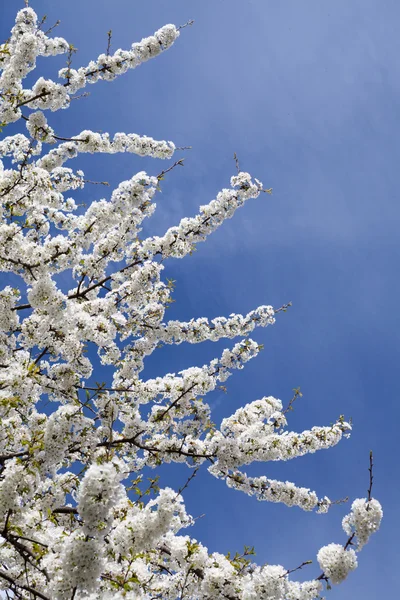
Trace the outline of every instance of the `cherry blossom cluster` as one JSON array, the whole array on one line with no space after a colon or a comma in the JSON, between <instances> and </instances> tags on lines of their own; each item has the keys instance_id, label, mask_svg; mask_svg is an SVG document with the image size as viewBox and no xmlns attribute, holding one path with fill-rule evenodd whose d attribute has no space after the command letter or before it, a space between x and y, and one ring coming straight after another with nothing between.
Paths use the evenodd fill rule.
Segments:
<instances>
[{"instance_id":1,"label":"cherry blossom cluster","mask_svg":"<svg viewBox=\"0 0 400 600\"><path fill-rule=\"evenodd\" d=\"M159 141L147 136L140 136L136 134L117 133L111 140L109 133L102 134L85 130L67 141L59 145L40 158L38 165L42 168L51 171L58 166L62 166L65 162L83 153L106 153L110 154L126 152L136 154L140 156L150 156L156 158L167 159L173 156L175 149L173 142ZM46 124L35 130L35 135L42 139L46 136L48 142L51 140L54 133ZM31 114L27 126L28 130L31 125L32 117L39 121L37 115L44 115L40 110Z\"/></svg>"},{"instance_id":2,"label":"cherry blossom cluster","mask_svg":"<svg viewBox=\"0 0 400 600\"><path fill-rule=\"evenodd\" d=\"M192 343L199 343L206 340L217 341L223 338L233 338L239 335L251 333L257 325L264 327L275 323L274 312L272 306L262 306L257 309L249 313L245 316L232 314L228 318L220 317L211 320L211 324L207 318L192 319L188 322L170 321L164 326L155 332L160 341L167 344L178 344L184 341ZM154 330L148 333L149 337Z\"/></svg>"},{"instance_id":3,"label":"cherry blossom cluster","mask_svg":"<svg viewBox=\"0 0 400 600\"><path fill-rule=\"evenodd\" d=\"M15 122L22 117L21 107L28 104L31 109L49 110L54 111L68 107L72 95L90 83L95 83L100 80L111 81L129 69L133 69L171 47L181 32L173 25L166 25L150 36L138 43L134 43L130 50L117 50L113 55L103 54L86 66L76 70L69 66L59 71L59 77L67 79L65 83L59 83L40 77L29 90L22 87L22 80L36 67L36 59L40 56L47 56L71 52L72 48L64 38L49 38L40 28L36 14L32 8L27 7L17 13L16 23L11 32L10 40L0 46L0 67L2 71L0 78L0 89L2 96L2 103L0 109L0 122L6 123Z\"/></svg>"},{"instance_id":4,"label":"cherry blossom cluster","mask_svg":"<svg viewBox=\"0 0 400 600\"><path fill-rule=\"evenodd\" d=\"M27 96L27 91L22 88L22 80L36 67L36 60L38 56L50 56L68 52L69 44L62 38L50 38L40 29L36 13L31 8L27 7L17 13L16 21L8 41L0 45L0 67L2 71L0 78L1 101L0 110L0 122L7 123L16 121L22 117L20 106Z\"/></svg>"},{"instance_id":5,"label":"cherry blossom cluster","mask_svg":"<svg viewBox=\"0 0 400 600\"><path fill-rule=\"evenodd\" d=\"M170 24L128 49L104 54L78 70L71 67L73 48L66 40L46 34L34 10L27 6L18 12L9 40L0 46L0 120L6 134L0 142L0 268L5 284L0 291L0 590L8 590L19 600L124 600L218 600L313 600L319 598L325 584L342 582L357 565L357 554L380 525L383 509L370 493L366 499L355 500L342 526L349 539L343 545L332 543L320 549L317 559L323 573L302 583L291 578L292 571L278 565L257 565L248 558L249 552L233 557L212 551L185 533L195 520L186 512L181 491L159 486L155 477L145 489L144 474L168 462L184 463L192 479L201 465L231 488L263 500L323 513L334 503L295 483L248 475L243 469L254 462L285 461L333 447L352 429L342 416L333 424L297 432L288 430L287 413L281 401L270 395L248 403L217 425L212 420L213 391L221 390L233 371L243 369L263 348L249 336L257 328L273 325L279 310L265 304L247 313L185 321L167 320L166 313L173 296L173 282L162 277L167 259L185 257L247 202L263 193L262 182L239 170L229 184L195 214L158 236L141 237L143 222L154 214L156 196L166 171L157 177L140 170L107 194L91 199L82 210L73 193L87 187L84 173L64 164L84 153L129 153L167 160L178 150L173 143L135 134L83 132L65 139L52 127L52 112L69 107L72 95L90 83L112 79L169 49L181 31ZM146 359L161 346L238 338L209 363L151 379L143 378ZM36 65L37 57L67 54L67 67L59 71L60 82L38 77L29 88L22 83ZM107 382L92 383L101 371L97 363L112 366L112 375ZM23 132L7 136L7 123L23 122Z\"/></svg>"},{"instance_id":6,"label":"cherry blossom cluster","mask_svg":"<svg viewBox=\"0 0 400 600\"><path fill-rule=\"evenodd\" d=\"M262 183L256 179L252 180L251 175L243 172L231 178L231 189L224 189L207 205L200 207L200 214L192 218L183 218L178 226L172 227L161 237L156 236L148 238L143 242L142 251L149 257L160 255L165 258L170 257L181 258L194 251L196 244L205 240L207 236L218 228L224 220L232 217L237 209L247 200L251 198L257 198L262 190Z\"/></svg>"},{"instance_id":7,"label":"cherry blossom cluster","mask_svg":"<svg viewBox=\"0 0 400 600\"><path fill-rule=\"evenodd\" d=\"M359 551L367 543L371 535L379 529L383 514L380 503L374 499L367 500L363 499L357 499L352 503L351 512L344 518L342 523L344 531L350 536L354 535L356 537L358 544L357 546Z\"/></svg>"}]
</instances>

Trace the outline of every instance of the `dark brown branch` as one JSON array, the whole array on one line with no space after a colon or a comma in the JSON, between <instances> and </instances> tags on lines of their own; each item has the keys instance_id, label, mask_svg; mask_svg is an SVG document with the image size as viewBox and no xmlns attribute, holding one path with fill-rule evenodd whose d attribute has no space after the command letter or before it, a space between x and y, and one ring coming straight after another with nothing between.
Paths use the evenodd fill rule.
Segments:
<instances>
[{"instance_id":1,"label":"dark brown branch","mask_svg":"<svg viewBox=\"0 0 400 600\"><path fill-rule=\"evenodd\" d=\"M137 435L133 438L122 438L109 442L100 442L96 447L113 447L126 443L132 444L141 449L148 452L157 454L158 453L165 453L180 454L187 457L194 458L205 458L209 459L215 457L215 454L197 454L194 452L186 452L181 449L177 448L170 448L162 450L156 447L152 447L141 444L136 441Z\"/></svg>"},{"instance_id":2,"label":"dark brown branch","mask_svg":"<svg viewBox=\"0 0 400 600\"><path fill-rule=\"evenodd\" d=\"M41 359L48 351L48 347L45 347L43 351L39 354L39 356L35 359L34 364L38 364Z\"/></svg>"},{"instance_id":3,"label":"dark brown branch","mask_svg":"<svg viewBox=\"0 0 400 600\"><path fill-rule=\"evenodd\" d=\"M48 582L50 578L46 570L39 567L36 563L38 559L34 552L30 548L18 541L19 536L14 535L4 528L1 534L8 543L12 545L25 562L25 563L29 563L32 567L36 569L46 577Z\"/></svg>"},{"instance_id":4,"label":"dark brown branch","mask_svg":"<svg viewBox=\"0 0 400 600\"><path fill-rule=\"evenodd\" d=\"M368 489L367 505L366 509L368 512L369 508L369 504L368 504L371 500L372 496L372 489L374 476L373 475L373 454L371 450L370 452L370 464L369 468L370 484Z\"/></svg>"},{"instance_id":5,"label":"dark brown branch","mask_svg":"<svg viewBox=\"0 0 400 600\"><path fill-rule=\"evenodd\" d=\"M16 108L20 108L20 107L25 105L38 99L40 99L49 95L50 93L51 92L44 91L37 95L20 103L16 106Z\"/></svg>"},{"instance_id":6,"label":"dark brown branch","mask_svg":"<svg viewBox=\"0 0 400 600\"><path fill-rule=\"evenodd\" d=\"M48 545L37 540L32 539L24 536L18 535L14 535L13 533L13 537L24 540L30 542L34 544L37 544L45 548L48 548Z\"/></svg>"},{"instance_id":7,"label":"dark brown branch","mask_svg":"<svg viewBox=\"0 0 400 600\"><path fill-rule=\"evenodd\" d=\"M348 547L352 545L353 545L353 540L356 534L355 535L355 531L349 538L344 546L344 550L347 550Z\"/></svg>"},{"instance_id":8,"label":"dark brown branch","mask_svg":"<svg viewBox=\"0 0 400 600\"><path fill-rule=\"evenodd\" d=\"M30 593L35 595L43 600L49 600L51 599L47 596L46 596L34 588L18 583L11 577L6 573L4 571L0 571L0 577L9 582L12 586L16 588L18 587Z\"/></svg>"},{"instance_id":9,"label":"dark brown branch","mask_svg":"<svg viewBox=\"0 0 400 600\"><path fill-rule=\"evenodd\" d=\"M3 463L7 460L9 460L13 458L17 458L29 455L27 451L22 451L20 452L13 453L6 455L0 455L0 463Z\"/></svg>"},{"instance_id":10,"label":"dark brown branch","mask_svg":"<svg viewBox=\"0 0 400 600\"><path fill-rule=\"evenodd\" d=\"M75 515L79 514L77 508L71 507L60 507L53 510L53 514L71 514Z\"/></svg>"},{"instance_id":11,"label":"dark brown branch","mask_svg":"<svg viewBox=\"0 0 400 600\"><path fill-rule=\"evenodd\" d=\"M15 307L14 306L11 310L15 311L28 309L32 308L30 304L22 304L24 305L19 305Z\"/></svg>"}]
</instances>

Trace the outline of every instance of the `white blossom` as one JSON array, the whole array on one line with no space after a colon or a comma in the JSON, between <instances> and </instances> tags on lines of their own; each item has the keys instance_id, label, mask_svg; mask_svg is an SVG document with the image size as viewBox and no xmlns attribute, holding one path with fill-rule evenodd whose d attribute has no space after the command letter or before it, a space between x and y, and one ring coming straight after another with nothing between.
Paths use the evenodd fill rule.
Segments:
<instances>
[{"instance_id":1,"label":"white blossom","mask_svg":"<svg viewBox=\"0 0 400 600\"><path fill-rule=\"evenodd\" d=\"M355 533L358 543L358 550L361 550L363 546L367 543L371 534L378 530L383 516L382 508L380 504L377 500L372 498L371 500L357 499L353 502L350 513L344 517L342 525L345 532L349 535Z\"/></svg>"},{"instance_id":2,"label":"white blossom","mask_svg":"<svg viewBox=\"0 0 400 600\"><path fill-rule=\"evenodd\" d=\"M355 551L351 548L347 549L338 544L332 543L321 548L318 553L317 558L320 566L326 576L331 580L333 584L337 584L343 582L347 577L349 573L357 568L357 559Z\"/></svg>"}]
</instances>

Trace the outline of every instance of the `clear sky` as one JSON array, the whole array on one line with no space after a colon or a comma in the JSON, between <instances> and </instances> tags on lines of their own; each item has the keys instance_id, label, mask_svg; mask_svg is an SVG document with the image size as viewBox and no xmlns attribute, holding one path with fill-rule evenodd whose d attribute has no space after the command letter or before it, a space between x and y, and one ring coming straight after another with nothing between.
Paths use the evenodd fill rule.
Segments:
<instances>
[{"instance_id":1,"label":"clear sky","mask_svg":"<svg viewBox=\"0 0 400 600\"><path fill-rule=\"evenodd\" d=\"M88 87L91 96L74 102L72 108L49 117L58 135L71 136L84 129L135 132L193 147L185 156L185 167L173 170L164 183L155 217L146 225L146 233L160 233L213 198L235 172L233 153L237 153L242 168L262 180L274 193L249 202L190 258L167 263L165 274L178 282L170 319L245 313L263 303L278 307L291 300L294 306L271 327L255 335L266 346L261 356L227 381L228 393L210 397L216 423L243 404L269 394L287 402L298 385L304 393L289 421L294 430L333 423L340 414L354 418L353 436L334 449L287 463L260 465L248 472L286 479L333 498L365 496L368 485L368 456L371 448L376 460L374 494L385 508L382 528L359 556L359 568L346 583L328 593L330 600L397 598L396 574L400 557L398 541L399 465L398 439L399 403L399 244L400 74L398 26L400 15L399 0L190 0L157 0L69 1L31 0L32 7L51 24L61 18L57 33L79 48L73 66L83 65L106 49L108 29L113 31L112 48L126 47L167 23L181 24L195 18L170 51L116 81ZM256 501L212 478L204 469L184 494L189 511L195 516L205 513L191 533L214 551L242 550L244 544L255 546L258 562L279 563L290 569L315 556L321 545L346 541L340 522L348 507L333 507L328 515L316 515ZM157 175L166 163L126 155L86 157L79 163L89 180L107 179L112 186L141 169ZM220 353L221 344L167 348L152 357L144 374L146 378L204 363ZM5 39L21 1L0 0L0 38ZM186 481L186 473L170 467L163 470L161 484L178 486ZM55 75L63 59L56 58L38 62L45 76ZM111 191L95 186L87 188L93 200ZM300 574L309 579L320 572L316 563Z\"/></svg>"}]
</instances>

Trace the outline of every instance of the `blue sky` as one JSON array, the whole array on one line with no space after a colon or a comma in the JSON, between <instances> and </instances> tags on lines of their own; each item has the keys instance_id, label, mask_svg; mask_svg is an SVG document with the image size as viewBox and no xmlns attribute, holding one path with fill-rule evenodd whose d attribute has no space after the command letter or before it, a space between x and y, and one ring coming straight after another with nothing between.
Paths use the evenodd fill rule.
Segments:
<instances>
[{"instance_id":1,"label":"blue sky","mask_svg":"<svg viewBox=\"0 0 400 600\"><path fill-rule=\"evenodd\" d=\"M395 598L395 574L400 556L396 534L400 525L398 514L399 472L397 434L400 411L398 397L399 284L398 271L399 188L397 178L399 158L400 74L398 25L400 6L396 0L314 0L277 2L270 0L164 0L99 2L94 0L59 2L36 0L30 2L39 15L48 14L48 22L63 21L57 32L80 49L73 62L78 67L105 50L108 30L113 29L113 48L126 48L169 21L178 24L195 19L168 53L113 82L89 86L90 97L74 102L71 109L54 114L49 122L60 136L70 136L84 129L135 132L192 146L183 169L175 169L164 182L155 217L146 226L146 233L160 233L213 198L235 172L233 153L238 153L241 166L273 189L273 194L248 203L191 257L168 263L165 274L177 281L176 302L170 310L170 318L210 317L248 311L261 304L281 305L291 300L294 307L277 319L276 325L255 335L266 346L261 356L228 380L228 395L213 396L216 422L242 404L269 394L288 402L294 387L300 386L304 394L290 420L294 430L332 423L341 413L354 419L354 435L334 449L285 464L257 465L252 472L290 480L333 498L364 496L368 485L368 453L373 448L376 463L374 495L382 502L385 514L382 528L360 555L359 568L346 583L328 593L330 600L374 600L382 594ZM240 550L244 544L255 546L259 562L282 563L289 569L314 556L321 545L346 540L340 524L347 507L334 507L326 517L260 502L229 489L204 471L192 482L184 497L192 515L206 514L194 527L192 534L216 551ZM157 175L166 163L124 155L85 158L79 163L90 180L106 179L113 185L142 169ZM220 345L210 344L163 349L150 360L144 376L148 377L204 363L220 353ZM0 9L1 39L6 38L19 2L2 2ZM162 484L180 486L186 475L172 467L162 471ZM61 63L58 58L39 62L45 76L55 74ZM110 192L96 186L88 188L93 200ZM314 564L303 575L308 578L320 572Z\"/></svg>"}]
</instances>

